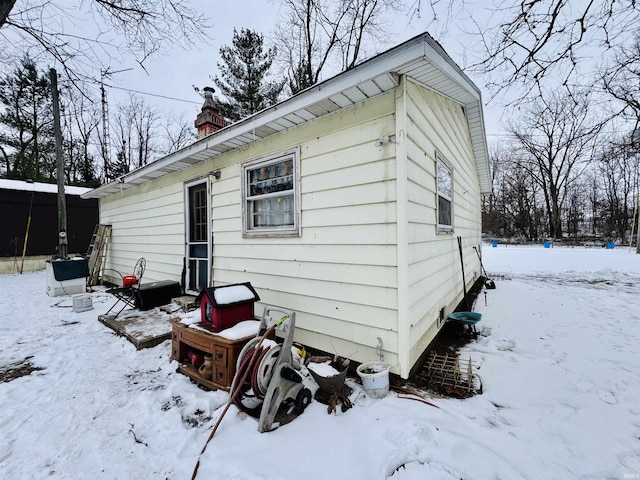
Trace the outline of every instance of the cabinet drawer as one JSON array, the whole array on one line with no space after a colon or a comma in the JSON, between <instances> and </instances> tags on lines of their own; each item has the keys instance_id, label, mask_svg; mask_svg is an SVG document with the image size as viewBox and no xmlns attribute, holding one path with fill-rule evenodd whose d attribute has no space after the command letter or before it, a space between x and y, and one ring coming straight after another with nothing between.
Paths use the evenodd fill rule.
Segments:
<instances>
[{"instance_id":1,"label":"cabinet drawer","mask_svg":"<svg viewBox=\"0 0 640 480\"><path fill-rule=\"evenodd\" d=\"M200 384L213 389L220 388L228 390L233 379L238 355L245 343L254 337L250 336L234 340L230 340L215 334L204 331L200 329L190 328L180 323L178 319L172 319L171 359L180 362L179 370ZM203 379L191 365L190 359L187 359L187 354L190 350L202 354L212 354L212 380Z\"/></svg>"},{"instance_id":2,"label":"cabinet drawer","mask_svg":"<svg viewBox=\"0 0 640 480\"><path fill-rule=\"evenodd\" d=\"M216 345L213 352L213 360L215 364L219 366L226 367L228 358L228 348Z\"/></svg>"},{"instance_id":3,"label":"cabinet drawer","mask_svg":"<svg viewBox=\"0 0 640 480\"><path fill-rule=\"evenodd\" d=\"M214 366L212 374L212 380L216 383L224 386L229 388L229 372L226 367Z\"/></svg>"},{"instance_id":4,"label":"cabinet drawer","mask_svg":"<svg viewBox=\"0 0 640 480\"><path fill-rule=\"evenodd\" d=\"M212 351L214 341L213 341L209 335L203 335L196 332L183 331L180 335L180 341L198 349L208 352Z\"/></svg>"}]
</instances>

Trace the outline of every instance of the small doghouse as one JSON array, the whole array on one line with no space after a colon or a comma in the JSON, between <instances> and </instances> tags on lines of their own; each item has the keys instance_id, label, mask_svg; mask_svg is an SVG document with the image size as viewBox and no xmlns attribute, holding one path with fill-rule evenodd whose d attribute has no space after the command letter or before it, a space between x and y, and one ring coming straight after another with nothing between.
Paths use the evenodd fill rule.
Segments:
<instances>
[{"instance_id":1,"label":"small doghouse","mask_svg":"<svg viewBox=\"0 0 640 480\"><path fill-rule=\"evenodd\" d=\"M196 300L200 303L201 315L201 325L210 330L217 332L233 326L241 321L254 318L254 303L260 300L258 295L249 282L244 283L216 287L208 287L203 289L198 296Z\"/></svg>"}]
</instances>

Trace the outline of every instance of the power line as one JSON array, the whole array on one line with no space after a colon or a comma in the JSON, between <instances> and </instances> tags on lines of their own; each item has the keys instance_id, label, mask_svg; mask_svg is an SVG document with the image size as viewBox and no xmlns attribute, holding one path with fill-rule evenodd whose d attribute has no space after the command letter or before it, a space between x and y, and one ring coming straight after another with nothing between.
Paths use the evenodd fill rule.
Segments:
<instances>
[{"instance_id":1,"label":"power line","mask_svg":"<svg viewBox=\"0 0 640 480\"><path fill-rule=\"evenodd\" d=\"M124 91L146 95L170 100L183 102L186 103L190 103L196 105L201 105L201 102L199 102L172 97L143 91L125 88L111 85L105 84L107 87Z\"/></svg>"}]
</instances>

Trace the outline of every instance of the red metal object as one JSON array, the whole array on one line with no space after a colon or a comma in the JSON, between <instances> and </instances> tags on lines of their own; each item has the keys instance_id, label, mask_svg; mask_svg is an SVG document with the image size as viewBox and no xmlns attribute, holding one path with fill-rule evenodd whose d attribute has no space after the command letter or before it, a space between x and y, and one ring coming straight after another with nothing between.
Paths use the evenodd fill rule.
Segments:
<instances>
[{"instance_id":1,"label":"red metal object","mask_svg":"<svg viewBox=\"0 0 640 480\"><path fill-rule=\"evenodd\" d=\"M216 332L219 332L235 325L241 321L254 318L254 304L253 302L222 307L217 307L213 306L206 295L201 296L201 325Z\"/></svg>"},{"instance_id":2,"label":"red metal object","mask_svg":"<svg viewBox=\"0 0 640 480\"><path fill-rule=\"evenodd\" d=\"M123 288L128 288L136 284L137 282L137 277L132 275L130 276L123 276L122 281L123 279Z\"/></svg>"},{"instance_id":3,"label":"red metal object","mask_svg":"<svg viewBox=\"0 0 640 480\"><path fill-rule=\"evenodd\" d=\"M207 287L202 290L196 299L200 302L201 316L201 325L206 328L215 332L219 332L223 330L231 327L242 321L254 318L254 303L260 300L258 295L249 282L217 287ZM238 286L242 293L238 296ZM215 298L222 298L219 303ZM230 297L228 292L234 292Z\"/></svg>"}]
</instances>

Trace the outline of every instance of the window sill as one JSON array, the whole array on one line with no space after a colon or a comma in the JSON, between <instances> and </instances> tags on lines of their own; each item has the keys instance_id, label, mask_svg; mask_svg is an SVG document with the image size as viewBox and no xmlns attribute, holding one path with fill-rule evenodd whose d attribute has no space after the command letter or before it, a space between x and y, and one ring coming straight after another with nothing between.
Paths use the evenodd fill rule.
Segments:
<instances>
[{"instance_id":1,"label":"window sill","mask_svg":"<svg viewBox=\"0 0 640 480\"><path fill-rule=\"evenodd\" d=\"M263 238L286 237L301 237L299 230L253 230L249 231L243 232L243 238Z\"/></svg>"}]
</instances>

